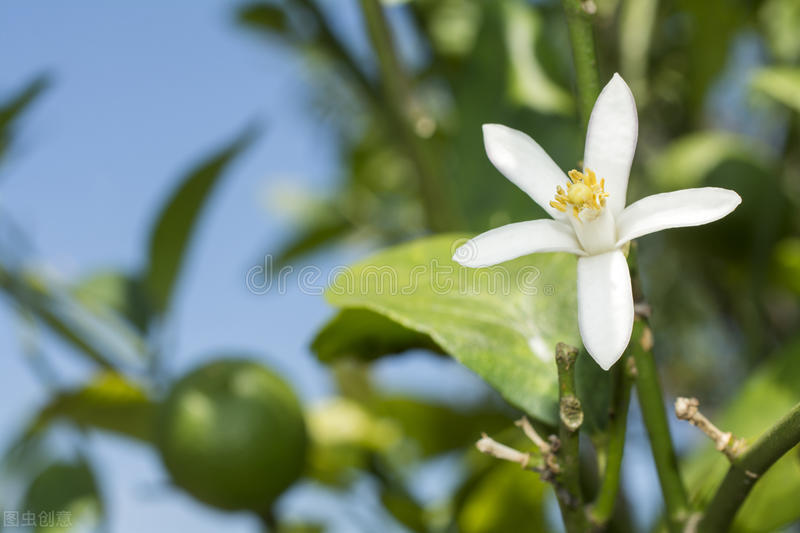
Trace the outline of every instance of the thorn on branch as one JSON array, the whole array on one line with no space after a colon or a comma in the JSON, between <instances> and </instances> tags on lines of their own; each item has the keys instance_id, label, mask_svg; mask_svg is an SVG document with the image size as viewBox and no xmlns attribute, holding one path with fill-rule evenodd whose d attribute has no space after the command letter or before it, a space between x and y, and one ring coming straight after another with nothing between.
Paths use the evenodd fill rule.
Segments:
<instances>
[{"instance_id":1,"label":"thorn on branch","mask_svg":"<svg viewBox=\"0 0 800 533\"><path fill-rule=\"evenodd\" d=\"M727 458L731 461L735 460L745 449L745 443L744 439L738 438L734 438L731 432L723 432L718 428L699 411L699 402L697 398L678 397L675 401L674 407L676 415L679 419L687 421L705 433L715 444L716 449L725 454Z\"/></svg>"}]
</instances>

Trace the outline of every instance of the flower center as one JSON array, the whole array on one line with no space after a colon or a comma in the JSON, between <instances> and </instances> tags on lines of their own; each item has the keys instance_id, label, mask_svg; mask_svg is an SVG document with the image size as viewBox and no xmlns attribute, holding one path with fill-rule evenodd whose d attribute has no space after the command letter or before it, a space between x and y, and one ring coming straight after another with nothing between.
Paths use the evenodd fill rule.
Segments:
<instances>
[{"instance_id":1,"label":"flower center","mask_svg":"<svg viewBox=\"0 0 800 533\"><path fill-rule=\"evenodd\" d=\"M577 170L571 170L568 174L570 181L566 185L566 191L558 185L555 199L548 205L564 213L571 206L573 216L580 221L579 215L583 209L590 209L594 211L591 218L596 217L605 206L609 194L604 191L605 179L598 181L596 175L591 169L584 169L585 174Z\"/></svg>"}]
</instances>

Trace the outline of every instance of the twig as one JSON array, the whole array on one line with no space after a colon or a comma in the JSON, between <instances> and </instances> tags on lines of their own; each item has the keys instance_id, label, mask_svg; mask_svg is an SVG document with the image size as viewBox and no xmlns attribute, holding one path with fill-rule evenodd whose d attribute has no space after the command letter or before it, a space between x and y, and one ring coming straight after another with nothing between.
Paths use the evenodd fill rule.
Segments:
<instances>
[{"instance_id":1,"label":"twig","mask_svg":"<svg viewBox=\"0 0 800 533\"><path fill-rule=\"evenodd\" d=\"M698 531L724 531L728 530L738 510L757 481L776 461L800 442L800 403L798 403L780 420L768 430L753 444L733 459L729 470L707 508L699 525Z\"/></svg>"},{"instance_id":2,"label":"twig","mask_svg":"<svg viewBox=\"0 0 800 533\"><path fill-rule=\"evenodd\" d=\"M644 320L636 320L630 346L636 369L636 385L637 395L650 442L653 456L660 482L665 503L668 526L673 533L681 531L682 525L688 516L688 498L680 474L669 430L664 403L655 363L652 353L652 334Z\"/></svg>"},{"instance_id":3,"label":"twig","mask_svg":"<svg viewBox=\"0 0 800 533\"><path fill-rule=\"evenodd\" d=\"M542 480L556 485L556 490L561 490L556 481L557 476L562 472L556 454L561 444L559 438L551 434L546 442L535 430L532 425L526 417L522 417L521 419L515 422L516 426L521 428L525 434L536 446L540 450L543 460L543 466L540 472Z\"/></svg>"},{"instance_id":4,"label":"twig","mask_svg":"<svg viewBox=\"0 0 800 533\"><path fill-rule=\"evenodd\" d=\"M728 432L724 432L719 429L707 418L698 410L699 402L696 398L678 397L675 401L674 406L676 415L679 419L687 421L702 431L714 442L717 449L725 454L730 461L734 461L738 457L745 447L745 440L738 438L734 439L732 433Z\"/></svg>"},{"instance_id":5,"label":"twig","mask_svg":"<svg viewBox=\"0 0 800 533\"><path fill-rule=\"evenodd\" d=\"M591 20L596 10L592 2L583 2L579 0L562 0L566 16L573 55L579 104L583 126L586 128L593 105L600 91L600 87Z\"/></svg>"},{"instance_id":6,"label":"twig","mask_svg":"<svg viewBox=\"0 0 800 533\"><path fill-rule=\"evenodd\" d=\"M557 454L561 472L558 478L564 489L556 492L565 527L568 533L589 531L588 519L583 504L580 482L579 429L583 422L583 413L576 393L575 380L575 363L579 352L576 348L559 342L556 347L556 361L558 370L559 390L559 433L560 447Z\"/></svg>"},{"instance_id":7,"label":"twig","mask_svg":"<svg viewBox=\"0 0 800 533\"><path fill-rule=\"evenodd\" d=\"M523 416L520 420L515 421L515 425L521 428L527 437L540 449L543 454L551 453L553 447L541 437L535 430L527 418Z\"/></svg>"},{"instance_id":8,"label":"twig","mask_svg":"<svg viewBox=\"0 0 800 533\"><path fill-rule=\"evenodd\" d=\"M482 453L487 454L499 459L520 464L523 469L527 469L531 458L530 453L525 453L500 443L490 437L485 433L481 433L482 437L476 444L476 448Z\"/></svg>"},{"instance_id":9,"label":"twig","mask_svg":"<svg viewBox=\"0 0 800 533\"><path fill-rule=\"evenodd\" d=\"M396 49L390 25L386 18L382 4L377 0L361 0L360 3L368 35L377 57L381 75L381 86L386 107L391 117L391 123L397 130L397 140L406 153L414 167L418 176L421 199L429 227L435 231L446 231L458 226L456 213L444 188L437 162L426 145L421 140L415 128L420 118L430 118L421 116L412 92L412 81L407 73Z\"/></svg>"},{"instance_id":10,"label":"twig","mask_svg":"<svg viewBox=\"0 0 800 533\"><path fill-rule=\"evenodd\" d=\"M590 512L590 518L593 524L602 528L611 518L614 512L619 491L620 478L627 425L627 419L631 389L637 373L633 359L629 349L622 361L625 364L614 367L616 372L613 402L609 414L607 457L603 479L597 496Z\"/></svg>"}]
</instances>

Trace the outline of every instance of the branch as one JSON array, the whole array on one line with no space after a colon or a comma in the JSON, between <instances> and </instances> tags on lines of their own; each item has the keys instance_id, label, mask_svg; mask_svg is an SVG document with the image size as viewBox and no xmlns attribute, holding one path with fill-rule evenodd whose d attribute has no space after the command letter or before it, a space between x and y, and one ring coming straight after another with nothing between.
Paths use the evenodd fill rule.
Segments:
<instances>
[{"instance_id":1,"label":"branch","mask_svg":"<svg viewBox=\"0 0 800 533\"><path fill-rule=\"evenodd\" d=\"M608 433L607 457L603 480L590 514L590 518L594 525L602 527L610 520L613 514L619 489L621 467L623 456L627 423L627 417L631 390L636 374L636 368L629 349L623 360L623 365L615 366L616 379L613 402L609 412L610 419Z\"/></svg>"},{"instance_id":2,"label":"branch","mask_svg":"<svg viewBox=\"0 0 800 533\"><path fill-rule=\"evenodd\" d=\"M383 90L386 104L399 135L397 137L415 168L419 179L419 189L429 228L435 231L447 231L456 226L454 208L445 193L435 161L426 146L422 143L418 132L422 124L431 123L432 119L423 114L415 102L411 90L411 82L396 51L391 30L379 0L360 0L361 8L370 40L376 53L381 73ZM431 129L430 125L422 129Z\"/></svg>"},{"instance_id":3,"label":"branch","mask_svg":"<svg viewBox=\"0 0 800 533\"><path fill-rule=\"evenodd\" d=\"M358 65L357 62L334 32L325 16L313 0L297 0L301 5L309 12L318 28L326 51L347 71L363 94L375 108L380 109L381 105L381 99L380 95Z\"/></svg>"},{"instance_id":4,"label":"branch","mask_svg":"<svg viewBox=\"0 0 800 533\"><path fill-rule=\"evenodd\" d=\"M566 16L573 55L573 60L575 68L579 106L584 129L588 126L589 117L595 101L600 91L600 87L591 19L597 9L592 0L562 0Z\"/></svg>"},{"instance_id":5,"label":"branch","mask_svg":"<svg viewBox=\"0 0 800 533\"><path fill-rule=\"evenodd\" d=\"M728 432L723 432L719 429L699 411L699 401L695 398L678 397L675 401L675 411L676 415L679 419L688 421L702 431L714 442L717 449L725 454L730 461L734 461L742 451L745 443L743 439L733 439L732 433Z\"/></svg>"},{"instance_id":6,"label":"branch","mask_svg":"<svg viewBox=\"0 0 800 533\"><path fill-rule=\"evenodd\" d=\"M580 482L579 429L584 419L581 404L576 394L575 381L575 363L578 352L576 348L559 342L556 348L556 361L558 369L559 391L559 433L560 447L557 451L561 472L558 479L565 490L556 493L567 533L589 531L587 516L584 510Z\"/></svg>"},{"instance_id":7,"label":"branch","mask_svg":"<svg viewBox=\"0 0 800 533\"><path fill-rule=\"evenodd\" d=\"M800 442L800 403L792 408L786 415L767 431L753 444L733 459L729 470L707 508L699 525L698 531L726 531L730 526L739 508L745 500L753 486L764 473L780 458Z\"/></svg>"},{"instance_id":8,"label":"branch","mask_svg":"<svg viewBox=\"0 0 800 533\"><path fill-rule=\"evenodd\" d=\"M652 332L643 320L635 320L631 344L629 345L636 367L636 388L644 422L647 430L664 498L669 529L673 532L680 532L683 524L688 516L688 498L680 475L667 420L662 393L652 352Z\"/></svg>"}]
</instances>

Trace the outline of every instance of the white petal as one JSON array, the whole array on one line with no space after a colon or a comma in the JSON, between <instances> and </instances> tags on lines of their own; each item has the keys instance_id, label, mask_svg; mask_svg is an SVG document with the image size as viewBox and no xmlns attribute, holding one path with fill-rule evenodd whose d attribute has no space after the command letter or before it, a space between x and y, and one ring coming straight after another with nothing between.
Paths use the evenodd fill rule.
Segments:
<instances>
[{"instance_id":1,"label":"white petal","mask_svg":"<svg viewBox=\"0 0 800 533\"><path fill-rule=\"evenodd\" d=\"M741 202L741 198L735 191L714 187L707 187L682 190L658 194L643 198L624 209L617 219L617 246L623 244L637 237L665 229L701 225L715 221L731 213Z\"/></svg>"},{"instance_id":2,"label":"white petal","mask_svg":"<svg viewBox=\"0 0 800 533\"><path fill-rule=\"evenodd\" d=\"M557 186L565 186L568 179L566 175L541 147L529 136L517 130L498 124L483 124L485 150L490 160L503 175L527 194L553 217L557 219L566 219L565 214L551 207L548 203L555 198Z\"/></svg>"},{"instance_id":3,"label":"white petal","mask_svg":"<svg viewBox=\"0 0 800 533\"><path fill-rule=\"evenodd\" d=\"M453 260L464 266L475 268L494 265L529 254L541 252L567 252L585 256L571 228L562 222L546 219L508 224L481 234L470 240L455 251Z\"/></svg>"},{"instance_id":4,"label":"white petal","mask_svg":"<svg viewBox=\"0 0 800 533\"><path fill-rule=\"evenodd\" d=\"M578 296L578 313L579 327L584 346L593 358L604 370L608 370L621 356L629 343L634 319L633 299L629 269L625 258L621 251L615 250L604 254L579 258L577 270Z\"/></svg>"},{"instance_id":5,"label":"white petal","mask_svg":"<svg viewBox=\"0 0 800 533\"><path fill-rule=\"evenodd\" d=\"M595 104L589 120L584 156L584 167L594 171L598 178L605 179L606 184L605 189L609 194L607 205L616 216L625 206L628 179L638 137L638 118L634 99L629 87L617 73L612 78L602 91Z\"/></svg>"},{"instance_id":6,"label":"white petal","mask_svg":"<svg viewBox=\"0 0 800 533\"><path fill-rule=\"evenodd\" d=\"M577 238L584 250L590 255L600 254L612 250L616 248L616 227L613 215L606 207L599 215L593 210L589 209L584 209L580 214L578 219L571 215L569 219Z\"/></svg>"}]
</instances>

